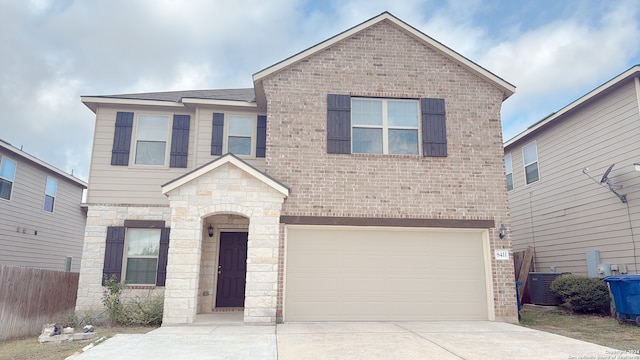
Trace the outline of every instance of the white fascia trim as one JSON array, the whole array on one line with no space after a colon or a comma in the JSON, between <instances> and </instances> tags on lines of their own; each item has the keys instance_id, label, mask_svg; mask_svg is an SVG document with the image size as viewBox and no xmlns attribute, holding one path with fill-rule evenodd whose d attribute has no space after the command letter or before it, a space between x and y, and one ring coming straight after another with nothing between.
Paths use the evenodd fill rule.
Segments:
<instances>
[{"instance_id":1,"label":"white fascia trim","mask_svg":"<svg viewBox=\"0 0 640 360\"><path fill-rule=\"evenodd\" d=\"M502 89L505 94L504 100L515 93L515 86L507 82L440 43L421 32L401 21L392 15L386 12L380 15L352 28L300 53L282 61L253 75L253 79L254 83L269 75L293 64L340 41L353 35L383 20L389 20L423 42L440 51L450 58L460 63L471 71L475 72L493 82Z\"/></svg>"},{"instance_id":2,"label":"white fascia trim","mask_svg":"<svg viewBox=\"0 0 640 360\"><path fill-rule=\"evenodd\" d=\"M257 103L248 102L244 101L224 100L205 99L191 98L182 98L181 102L185 104L191 104L210 105L225 106L242 107L257 108Z\"/></svg>"},{"instance_id":3,"label":"white fascia trim","mask_svg":"<svg viewBox=\"0 0 640 360\"><path fill-rule=\"evenodd\" d=\"M221 158L190 173L183 177L162 186L162 192L165 196L169 192L207 173L228 163L232 164L257 179L268 185L286 197L289 197L289 189L275 181L249 165L234 156L225 155Z\"/></svg>"},{"instance_id":4,"label":"white fascia trim","mask_svg":"<svg viewBox=\"0 0 640 360\"><path fill-rule=\"evenodd\" d=\"M538 129L556 120L565 114L598 96L604 92L627 78L635 75L640 72L640 65L636 65L628 70L595 89L556 112L549 116L545 119L527 129L504 143L504 148L506 148L517 142L521 139L534 132Z\"/></svg>"},{"instance_id":5,"label":"white fascia trim","mask_svg":"<svg viewBox=\"0 0 640 360\"><path fill-rule=\"evenodd\" d=\"M0 147L4 148L10 152L14 153L18 156L28 160L53 172L69 180L86 189L88 185L86 182L51 165L19 149L12 146L6 145L2 142L0 142Z\"/></svg>"},{"instance_id":6,"label":"white fascia trim","mask_svg":"<svg viewBox=\"0 0 640 360\"><path fill-rule=\"evenodd\" d=\"M153 106L174 107L178 107L183 108L186 106L182 103L179 103L171 101L148 100L132 99L110 98L106 97L81 97L81 101L91 108L87 103L109 104L126 105L144 105Z\"/></svg>"}]
</instances>

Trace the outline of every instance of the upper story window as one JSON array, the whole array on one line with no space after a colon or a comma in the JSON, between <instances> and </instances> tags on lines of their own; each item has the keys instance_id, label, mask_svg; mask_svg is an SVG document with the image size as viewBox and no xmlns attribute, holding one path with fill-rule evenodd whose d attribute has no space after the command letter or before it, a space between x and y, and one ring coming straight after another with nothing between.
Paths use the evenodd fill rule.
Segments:
<instances>
[{"instance_id":1,"label":"upper story window","mask_svg":"<svg viewBox=\"0 0 640 360\"><path fill-rule=\"evenodd\" d=\"M134 148L133 162L137 165L167 166L167 159L170 167L186 168L188 161L190 126L190 115L182 115L174 114L170 127L170 115L159 115L139 114L136 124L135 136L132 141L134 122L134 112L117 112L114 133L111 161L111 165L122 166L129 166L132 143Z\"/></svg>"},{"instance_id":2,"label":"upper story window","mask_svg":"<svg viewBox=\"0 0 640 360\"><path fill-rule=\"evenodd\" d=\"M256 132L256 118L251 116L235 115L229 114L228 117L226 133L227 145L227 152L232 154L250 156L254 155Z\"/></svg>"},{"instance_id":3,"label":"upper story window","mask_svg":"<svg viewBox=\"0 0 640 360\"><path fill-rule=\"evenodd\" d=\"M504 159L505 163L506 177L507 190L510 191L514 189L513 180L512 159L511 155L510 153L505 155Z\"/></svg>"},{"instance_id":4,"label":"upper story window","mask_svg":"<svg viewBox=\"0 0 640 360\"><path fill-rule=\"evenodd\" d=\"M169 120L168 116L158 115L139 115L136 130L135 155L135 164L142 165L165 165L166 161L167 146L169 130Z\"/></svg>"},{"instance_id":5,"label":"upper story window","mask_svg":"<svg viewBox=\"0 0 640 360\"><path fill-rule=\"evenodd\" d=\"M539 181L539 174L538 161L537 146L535 141L523 147L523 155L525 174L526 185Z\"/></svg>"},{"instance_id":6,"label":"upper story window","mask_svg":"<svg viewBox=\"0 0 640 360\"><path fill-rule=\"evenodd\" d=\"M419 150L419 134L418 127L419 121L417 101L378 99L367 99L353 98L351 101L352 153L397 154L412 154L417 155Z\"/></svg>"},{"instance_id":7,"label":"upper story window","mask_svg":"<svg viewBox=\"0 0 640 360\"><path fill-rule=\"evenodd\" d=\"M0 199L10 200L11 198L12 190L15 177L16 166L16 162L11 160L6 157L2 156L0 159Z\"/></svg>"},{"instance_id":8,"label":"upper story window","mask_svg":"<svg viewBox=\"0 0 640 360\"><path fill-rule=\"evenodd\" d=\"M266 129L267 117L263 115L253 115L213 113L211 148L211 155L219 156L227 153L231 153L245 158L249 157L264 158L266 153Z\"/></svg>"},{"instance_id":9,"label":"upper story window","mask_svg":"<svg viewBox=\"0 0 640 360\"><path fill-rule=\"evenodd\" d=\"M47 176L45 191L44 210L48 212L53 212L55 199L57 191L57 180Z\"/></svg>"},{"instance_id":10,"label":"upper story window","mask_svg":"<svg viewBox=\"0 0 640 360\"><path fill-rule=\"evenodd\" d=\"M439 98L422 98L418 100L396 99L360 98L337 94L327 94L327 153L334 154L368 153L375 154L401 154L416 155L421 153L423 157L447 157L447 132L445 99Z\"/></svg>"}]
</instances>

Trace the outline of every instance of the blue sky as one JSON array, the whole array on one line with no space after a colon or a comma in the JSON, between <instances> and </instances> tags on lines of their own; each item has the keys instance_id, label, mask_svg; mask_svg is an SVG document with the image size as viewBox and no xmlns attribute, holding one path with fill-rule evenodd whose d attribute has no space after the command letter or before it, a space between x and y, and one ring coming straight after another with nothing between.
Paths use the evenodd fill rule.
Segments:
<instances>
[{"instance_id":1,"label":"blue sky","mask_svg":"<svg viewBox=\"0 0 640 360\"><path fill-rule=\"evenodd\" d=\"M556 111L632 66L640 63L640 3L636 0L539 0L535 1L501 0L490 1L470 0L435 1L431 0L342 0L338 1L272 0L191 0L187 1L167 0L0 0L0 110L0 138L59 168L87 180L95 115L80 102L80 96L175 90L252 87L251 75L256 72L385 11L389 12L516 86L517 92L503 104L502 115L504 139L509 139L552 112Z\"/></svg>"}]
</instances>

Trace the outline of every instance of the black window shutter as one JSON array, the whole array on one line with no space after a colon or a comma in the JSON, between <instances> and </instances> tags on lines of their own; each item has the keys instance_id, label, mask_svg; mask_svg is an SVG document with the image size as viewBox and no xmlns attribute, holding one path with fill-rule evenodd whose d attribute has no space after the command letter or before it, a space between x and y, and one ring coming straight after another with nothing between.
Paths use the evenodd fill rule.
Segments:
<instances>
[{"instance_id":1,"label":"black window shutter","mask_svg":"<svg viewBox=\"0 0 640 360\"><path fill-rule=\"evenodd\" d=\"M158 259L158 265L156 282L156 286L165 286L166 276L166 271L168 255L169 240L170 234L170 228L163 228L161 231L160 243Z\"/></svg>"},{"instance_id":2,"label":"black window shutter","mask_svg":"<svg viewBox=\"0 0 640 360\"><path fill-rule=\"evenodd\" d=\"M117 112L112 151L111 165L126 166L128 165L131 142L133 119L134 113L130 112Z\"/></svg>"},{"instance_id":3,"label":"black window shutter","mask_svg":"<svg viewBox=\"0 0 640 360\"><path fill-rule=\"evenodd\" d=\"M213 113L213 125L211 147L211 155L222 155L223 140L224 124L224 113Z\"/></svg>"},{"instance_id":4,"label":"black window shutter","mask_svg":"<svg viewBox=\"0 0 640 360\"><path fill-rule=\"evenodd\" d=\"M347 154L351 153L351 140L350 99L350 95L344 95L328 94L327 99L327 153Z\"/></svg>"},{"instance_id":5,"label":"black window shutter","mask_svg":"<svg viewBox=\"0 0 640 360\"><path fill-rule=\"evenodd\" d=\"M105 286L105 278L110 279L114 274L119 282L121 280L122 265L125 239L125 227L115 227L111 226L107 228L106 245L104 263L102 285Z\"/></svg>"},{"instance_id":6,"label":"black window shutter","mask_svg":"<svg viewBox=\"0 0 640 360\"><path fill-rule=\"evenodd\" d=\"M256 151L256 157L265 157L266 153L266 135L267 117L264 115L258 115L257 120L257 128Z\"/></svg>"},{"instance_id":7,"label":"black window shutter","mask_svg":"<svg viewBox=\"0 0 640 360\"><path fill-rule=\"evenodd\" d=\"M183 168L187 168L188 151L189 139L190 117L189 115L174 115L173 121L171 146L170 161L170 167Z\"/></svg>"},{"instance_id":8,"label":"black window shutter","mask_svg":"<svg viewBox=\"0 0 640 360\"><path fill-rule=\"evenodd\" d=\"M446 121L445 108L445 103L444 99L428 98L421 98L422 125L423 149L423 156L436 157L447 157Z\"/></svg>"}]
</instances>

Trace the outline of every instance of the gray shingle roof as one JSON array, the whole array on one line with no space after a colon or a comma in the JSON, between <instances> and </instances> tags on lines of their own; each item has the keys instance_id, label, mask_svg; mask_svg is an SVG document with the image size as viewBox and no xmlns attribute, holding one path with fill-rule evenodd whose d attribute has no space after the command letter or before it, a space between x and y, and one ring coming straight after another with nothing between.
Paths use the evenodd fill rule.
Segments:
<instances>
[{"instance_id":1,"label":"gray shingle roof","mask_svg":"<svg viewBox=\"0 0 640 360\"><path fill-rule=\"evenodd\" d=\"M201 90L174 91L166 92L158 92L144 93L128 94L106 95L94 96L96 97L145 100L180 102L184 98L190 98L216 100L225 100L238 101L255 102L255 94L253 88L242 88L240 89L223 89Z\"/></svg>"}]
</instances>

